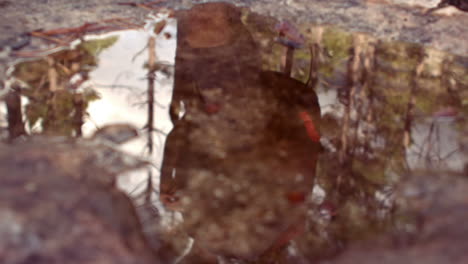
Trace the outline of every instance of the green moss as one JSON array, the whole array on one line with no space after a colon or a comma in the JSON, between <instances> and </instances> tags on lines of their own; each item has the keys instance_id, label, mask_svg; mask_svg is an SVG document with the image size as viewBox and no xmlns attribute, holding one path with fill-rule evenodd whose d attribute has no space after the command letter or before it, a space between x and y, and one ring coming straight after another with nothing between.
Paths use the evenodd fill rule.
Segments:
<instances>
[{"instance_id":1,"label":"green moss","mask_svg":"<svg viewBox=\"0 0 468 264\"><path fill-rule=\"evenodd\" d=\"M97 63L96 55L105 49L113 45L119 38L114 36L105 39L88 41L81 44L72 50L63 50L49 55L45 58L32 61L27 61L16 65L13 75L18 79L28 84L29 89L23 90L23 95L29 99L29 104L26 106L25 113L28 125L31 128L36 126L40 120L43 131L63 135L71 135L76 128L76 116L83 115L90 101L99 99L99 95L94 91L89 89L81 94L77 93L74 89L70 89L70 80L75 74L88 72L92 70ZM55 71L56 78L54 82L57 84L54 91L50 91L51 82L49 79L51 70ZM77 109L77 105L82 105L81 110ZM76 111L84 111L81 113L76 113Z\"/></svg>"},{"instance_id":2,"label":"green moss","mask_svg":"<svg viewBox=\"0 0 468 264\"><path fill-rule=\"evenodd\" d=\"M337 65L341 63L345 59L349 57L353 42L353 38L352 35L336 28L331 27L326 29L323 34L323 39L322 44L326 51L328 56L326 62L322 63L319 72L328 77L332 76Z\"/></svg>"},{"instance_id":3,"label":"green moss","mask_svg":"<svg viewBox=\"0 0 468 264\"><path fill-rule=\"evenodd\" d=\"M367 180L373 183L378 184L382 184L386 183L385 170L385 162L382 161L377 159L369 160L362 161L356 158L353 162L353 169L357 172L358 172Z\"/></svg>"},{"instance_id":4,"label":"green moss","mask_svg":"<svg viewBox=\"0 0 468 264\"><path fill-rule=\"evenodd\" d=\"M99 55L99 53L115 44L118 40L120 36L112 36L105 38L101 39L91 40L85 42L81 44L76 48L81 48L86 51L89 55L95 56Z\"/></svg>"}]
</instances>

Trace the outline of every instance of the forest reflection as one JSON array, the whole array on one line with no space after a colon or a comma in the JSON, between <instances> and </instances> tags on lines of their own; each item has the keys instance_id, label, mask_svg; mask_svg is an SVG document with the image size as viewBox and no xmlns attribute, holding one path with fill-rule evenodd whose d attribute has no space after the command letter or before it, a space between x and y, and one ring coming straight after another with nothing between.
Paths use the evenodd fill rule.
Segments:
<instances>
[{"instance_id":1,"label":"forest reflection","mask_svg":"<svg viewBox=\"0 0 468 264\"><path fill-rule=\"evenodd\" d=\"M158 78L172 78L172 67L157 62L154 38L148 38L148 57L143 67L146 87L135 90L118 88L118 84L103 92L102 87L82 86L99 63L100 53L114 45L118 38L111 37L96 41L84 42L73 49L51 54L43 58L18 64L12 74L18 81L6 100L8 129L10 141L29 133L40 133L81 137L83 124L93 118L89 111L90 104L103 100L103 95L129 93L144 94L138 102L128 102L127 108L145 107L141 132L145 154L155 160L162 160L163 144L154 144L156 135L165 137L167 132L157 127L156 107L170 115L175 126L166 143L159 193L159 170L150 169L143 178L145 184L134 195L147 204L165 212L177 211L184 215L181 231L175 222L168 230L155 229L164 237L160 252L164 249L168 259L181 253L180 244L186 244L187 236L195 237L195 248L181 263L216 262L216 255L256 263L305 263L336 254L349 243L389 231L416 236L421 220L397 206L400 198L395 190L408 177L428 171L461 174L466 173L466 124L468 89L468 59L413 44L379 40L364 34L353 34L328 26L297 24L297 31L293 24L228 6L214 8L205 18L203 7L179 16L177 59L175 65L175 87L171 106L158 104ZM161 226L161 215L149 219ZM116 75L112 75L103 83L113 83ZM27 98L28 103L22 108L20 97ZM128 116L120 122L135 123ZM169 237L176 232L184 233L176 238ZM162 204L155 202L161 196Z\"/></svg>"},{"instance_id":2,"label":"forest reflection","mask_svg":"<svg viewBox=\"0 0 468 264\"><path fill-rule=\"evenodd\" d=\"M309 49L296 50L292 72L294 77L304 81L313 79L322 109L321 140L324 150L320 155L315 186L320 186L327 194L316 202L318 210L311 209L308 226L309 230L296 244L309 260L328 252L331 256L349 242L362 239L383 232L409 232L416 235L420 223L417 217L405 215L395 203L400 199L394 189L414 174L432 172L461 174L466 173L466 153L462 150L467 140L463 135L466 130L466 98L468 94L467 59L409 43L387 42L362 34L351 34L332 27L299 25ZM286 49L274 43L274 37L262 42L264 67L268 69L279 69L281 59ZM253 15L245 18L256 38L261 39L278 33L267 30L259 17Z\"/></svg>"}]
</instances>

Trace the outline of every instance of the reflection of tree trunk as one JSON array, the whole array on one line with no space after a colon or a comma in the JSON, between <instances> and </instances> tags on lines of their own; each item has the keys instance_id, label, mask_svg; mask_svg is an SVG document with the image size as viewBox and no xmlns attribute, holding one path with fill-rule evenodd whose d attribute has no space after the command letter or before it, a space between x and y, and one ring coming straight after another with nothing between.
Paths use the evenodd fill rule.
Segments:
<instances>
[{"instance_id":1,"label":"reflection of tree trunk","mask_svg":"<svg viewBox=\"0 0 468 264\"><path fill-rule=\"evenodd\" d=\"M294 50L296 50L292 47L287 47L287 51L286 54L284 70L283 70L286 76L291 76L292 69L294 57Z\"/></svg>"},{"instance_id":2,"label":"reflection of tree trunk","mask_svg":"<svg viewBox=\"0 0 468 264\"><path fill-rule=\"evenodd\" d=\"M54 92L50 92L48 93L47 94L47 98L45 102L47 110L46 113L45 117L42 123L44 133L53 133L58 131L57 120L56 101L56 95Z\"/></svg>"},{"instance_id":3,"label":"reflection of tree trunk","mask_svg":"<svg viewBox=\"0 0 468 264\"><path fill-rule=\"evenodd\" d=\"M411 85L408 103L407 106L405 121L404 127L403 140L403 147L408 148L411 142L411 130L413 111L414 106L415 102L415 94L418 89L418 83L417 81L420 76L423 69L424 63L424 62L423 58L416 68L415 73L411 81Z\"/></svg>"},{"instance_id":4,"label":"reflection of tree trunk","mask_svg":"<svg viewBox=\"0 0 468 264\"><path fill-rule=\"evenodd\" d=\"M152 156L153 150L153 141L154 119L154 92L156 57L156 41L155 37L150 37L148 45L149 56L148 59L148 88L147 92L148 100L148 108L147 131L147 144L149 155ZM153 188L151 167L148 172L148 177L146 194L145 199L147 203L151 203L151 195Z\"/></svg>"},{"instance_id":5,"label":"reflection of tree trunk","mask_svg":"<svg viewBox=\"0 0 468 264\"><path fill-rule=\"evenodd\" d=\"M309 45L310 55L311 56L310 61L309 78L306 83L307 87L312 87L310 88L315 89L318 81L318 70L320 65L321 55L321 45L323 33L323 27L317 27L312 29L313 40L314 39L313 43Z\"/></svg>"},{"instance_id":6,"label":"reflection of tree trunk","mask_svg":"<svg viewBox=\"0 0 468 264\"><path fill-rule=\"evenodd\" d=\"M354 142L357 142L359 129L364 133L364 137L361 141L363 146L367 151L369 148L369 137L368 139L370 122L372 121L372 91L373 81L375 62L375 44L368 39L362 44L366 47L362 55L363 57L363 66L361 79L362 85L359 95L358 100L357 111L357 118L354 137Z\"/></svg>"},{"instance_id":7,"label":"reflection of tree trunk","mask_svg":"<svg viewBox=\"0 0 468 264\"><path fill-rule=\"evenodd\" d=\"M19 136L26 134L25 129L24 123L22 117L21 100L19 91L14 91L9 93L6 97L7 115L8 124L9 138L13 139Z\"/></svg>"},{"instance_id":8,"label":"reflection of tree trunk","mask_svg":"<svg viewBox=\"0 0 468 264\"><path fill-rule=\"evenodd\" d=\"M446 55L442 63L441 64L441 68L440 79L441 87L445 87L447 92L447 94L449 97L449 102L447 102L449 105L457 107L461 107L462 103L460 100L461 97L462 99L462 95L458 94L457 83L454 79L452 72L451 64L453 63L453 57L451 56Z\"/></svg>"},{"instance_id":9,"label":"reflection of tree trunk","mask_svg":"<svg viewBox=\"0 0 468 264\"><path fill-rule=\"evenodd\" d=\"M349 191L346 181L347 177L352 174L352 161L350 148L353 147L352 122L352 112L355 112L355 96L360 84L362 70L361 55L365 49L365 44L366 38L362 35L355 35L353 41L353 48L351 52L351 57L348 63L346 91L346 101L341 134L341 148L339 152L339 162L341 167L337 176L334 189L336 190L340 200L349 195L344 193Z\"/></svg>"},{"instance_id":10,"label":"reflection of tree trunk","mask_svg":"<svg viewBox=\"0 0 468 264\"><path fill-rule=\"evenodd\" d=\"M58 90L58 76L57 72L55 68L55 63L53 58L51 57L47 57L48 69L48 75L49 87L49 91L54 92Z\"/></svg>"},{"instance_id":11,"label":"reflection of tree trunk","mask_svg":"<svg viewBox=\"0 0 468 264\"><path fill-rule=\"evenodd\" d=\"M356 35L354 38L354 45L351 58L348 65L348 69L347 76L348 80L346 89L347 89L347 102L344 115L343 121L343 125L341 133L341 149L339 155L339 163L344 164L347 158L346 156L349 154L349 147L353 144L350 142L351 134L350 136L351 124L351 112L353 111L355 104L354 100L355 95L360 78L360 69L361 61L360 56L362 52L363 48L363 44L365 40L364 36L360 35Z\"/></svg>"},{"instance_id":12,"label":"reflection of tree trunk","mask_svg":"<svg viewBox=\"0 0 468 264\"><path fill-rule=\"evenodd\" d=\"M374 111L376 107L374 104L374 79L370 76L374 76L374 72L378 71L375 61L376 54L375 53L375 46L373 46L372 49L373 54L372 57L369 71L367 71L367 78L370 78L367 84L367 91L368 89L367 98L367 109L365 115L365 121L367 125L364 142L365 140L364 146L366 151L371 149L370 142L376 141L377 133L373 132L374 120L375 115Z\"/></svg>"},{"instance_id":13,"label":"reflection of tree trunk","mask_svg":"<svg viewBox=\"0 0 468 264\"><path fill-rule=\"evenodd\" d=\"M432 161L431 155L433 148L433 143L432 145L433 138L433 134L436 134L435 130L436 130L434 121L433 123L432 121L430 127L427 139L427 150L424 158L425 158L426 163L430 166L431 166L431 159ZM422 150L423 152L424 146L423 144L421 152Z\"/></svg>"},{"instance_id":14,"label":"reflection of tree trunk","mask_svg":"<svg viewBox=\"0 0 468 264\"><path fill-rule=\"evenodd\" d=\"M81 137L82 135L82 125L84 124L83 120L84 112L84 103L83 96L80 94L76 94L74 98L74 108L73 125L75 132L75 136L77 137Z\"/></svg>"}]
</instances>

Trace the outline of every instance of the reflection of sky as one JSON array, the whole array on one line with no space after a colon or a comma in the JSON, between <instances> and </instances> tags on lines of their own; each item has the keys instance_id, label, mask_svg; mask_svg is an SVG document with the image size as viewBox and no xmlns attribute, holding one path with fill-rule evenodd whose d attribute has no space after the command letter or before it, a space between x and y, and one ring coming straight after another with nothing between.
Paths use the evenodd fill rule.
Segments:
<instances>
[{"instance_id":1,"label":"reflection of sky","mask_svg":"<svg viewBox=\"0 0 468 264\"><path fill-rule=\"evenodd\" d=\"M123 145L124 150L137 155L148 154L147 143L147 132L143 129L147 121L147 92L148 82L146 78L147 72L144 66L148 58L147 42L150 36L149 32L144 30L131 30L108 34L99 38L118 35L119 39L115 44L100 53L99 58L99 66L90 73L90 82L100 95L101 99L92 102L87 110L89 115L83 127L84 136L90 135L96 128L107 124L118 123L129 123L139 128L141 133L139 138ZM154 120L155 128L167 134L172 127L168 113L168 107L172 95L173 75L170 76L157 72L155 86L155 95ZM174 65L176 41L176 21L172 18L163 31L156 39L156 54L158 62ZM119 178L119 186L126 190L130 191L140 186L139 191L144 188L148 173L147 169L126 174ZM159 133L154 133L154 153L150 159L158 169L161 163L165 137ZM154 169L153 174L155 187L159 185L159 170ZM166 32L170 33L172 37L168 40L162 35Z\"/></svg>"},{"instance_id":2,"label":"reflection of sky","mask_svg":"<svg viewBox=\"0 0 468 264\"><path fill-rule=\"evenodd\" d=\"M414 141L410 148L407 151L407 158L412 169L413 168L428 168L449 169L459 171L463 171L464 161L463 153L460 151L460 147L458 143L459 136L460 136L456 129L454 118L429 118L414 126L412 132Z\"/></svg>"},{"instance_id":3,"label":"reflection of sky","mask_svg":"<svg viewBox=\"0 0 468 264\"><path fill-rule=\"evenodd\" d=\"M406 160L410 169L428 169L463 171L464 162L466 162L466 158L460 148L459 140L460 135L456 127L457 125L454 118L441 118L431 117L429 112L427 117L417 121L412 125L411 132L412 143L406 151ZM339 102L335 89L326 91L318 92L318 95L322 113L323 115L328 113L339 117L343 116L345 111L344 106Z\"/></svg>"},{"instance_id":4,"label":"reflection of sky","mask_svg":"<svg viewBox=\"0 0 468 264\"><path fill-rule=\"evenodd\" d=\"M8 137L7 130L6 109L6 105L4 102L0 101L0 136L0 140Z\"/></svg>"}]
</instances>

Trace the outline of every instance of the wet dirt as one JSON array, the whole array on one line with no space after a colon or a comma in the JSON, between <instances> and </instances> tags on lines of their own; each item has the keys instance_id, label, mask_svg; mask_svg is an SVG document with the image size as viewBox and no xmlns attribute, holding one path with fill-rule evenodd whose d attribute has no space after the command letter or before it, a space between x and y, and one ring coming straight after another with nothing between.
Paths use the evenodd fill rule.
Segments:
<instances>
[{"instance_id":1,"label":"wet dirt","mask_svg":"<svg viewBox=\"0 0 468 264\"><path fill-rule=\"evenodd\" d=\"M4 131L15 137L34 132L78 137L110 122L127 122L138 126L141 137L123 148L142 153L155 164L154 168L118 177L117 184L135 198L136 206L151 200L150 211L158 208L158 215L144 219L152 213L139 209L144 228L153 248L167 249L169 257L187 263L310 263L321 261L332 263L370 262L383 258L390 263L418 263L422 260L444 262L465 263L468 235L462 225L466 198L468 63L464 44L456 46L452 40L463 38L461 24L467 16L462 13L446 17L420 15L423 9L364 2L331 3L313 2L316 9L304 9L312 2L298 1L280 1L273 7L269 1L241 2L252 7L239 9L225 4L198 6L190 11L178 12L177 55L174 67L175 31L162 32L156 44L172 38L172 50L156 51L156 55L173 54L153 62L147 50L151 45L148 36L111 34L77 45L75 49L61 51L17 65L11 73L19 80L16 92L7 96L8 115L1 121ZM315 14L332 8L336 11L328 17ZM164 148L164 140L171 127L169 115L174 125ZM119 45L116 38L137 40ZM353 16L364 7L368 16ZM190 1L170 3L190 7ZM392 20L398 14L410 20ZM18 111L20 102L27 102L22 111ZM180 221L174 211L182 213L184 220ZM135 50L122 54L130 46L136 46ZM159 169L161 165L161 189L159 193ZM380 27L363 26L371 21ZM410 35L417 25L420 34ZM107 54L113 48L120 56ZM364 31L372 34L354 33L350 30ZM189 247L193 250L181 260ZM62 167L76 168L65 162ZM196 239L193 247L188 236ZM441 29L452 24L452 30ZM412 42L394 41L389 39L408 40ZM156 198L161 195L162 205Z\"/></svg>"}]
</instances>

